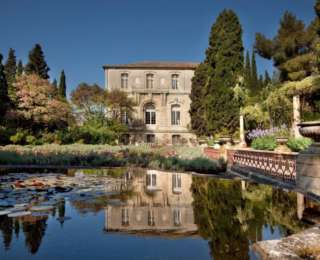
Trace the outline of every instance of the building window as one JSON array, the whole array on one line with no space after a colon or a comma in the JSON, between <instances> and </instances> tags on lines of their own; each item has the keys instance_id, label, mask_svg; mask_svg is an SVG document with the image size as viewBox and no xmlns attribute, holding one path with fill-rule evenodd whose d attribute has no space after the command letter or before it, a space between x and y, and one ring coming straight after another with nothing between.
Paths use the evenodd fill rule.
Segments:
<instances>
[{"instance_id":1,"label":"building window","mask_svg":"<svg viewBox=\"0 0 320 260\"><path fill-rule=\"evenodd\" d=\"M181 174L175 173L173 174L172 175L172 187L173 193L181 193Z\"/></svg>"},{"instance_id":2,"label":"building window","mask_svg":"<svg viewBox=\"0 0 320 260\"><path fill-rule=\"evenodd\" d=\"M129 119L128 112L127 111L123 111L121 114L121 122L126 125L130 124L129 123Z\"/></svg>"},{"instance_id":3,"label":"building window","mask_svg":"<svg viewBox=\"0 0 320 260\"><path fill-rule=\"evenodd\" d=\"M147 143L155 143L155 135L153 134L148 134L147 133L146 138Z\"/></svg>"},{"instance_id":4,"label":"building window","mask_svg":"<svg viewBox=\"0 0 320 260\"><path fill-rule=\"evenodd\" d=\"M172 135L172 143L173 145L177 145L181 144L181 136L179 135Z\"/></svg>"},{"instance_id":5,"label":"building window","mask_svg":"<svg viewBox=\"0 0 320 260\"><path fill-rule=\"evenodd\" d=\"M177 90L178 89L179 81L179 75L177 74L173 74L172 77L172 88L173 90Z\"/></svg>"},{"instance_id":6,"label":"building window","mask_svg":"<svg viewBox=\"0 0 320 260\"><path fill-rule=\"evenodd\" d=\"M128 87L128 73L122 73L121 76L121 88L123 88L127 89Z\"/></svg>"},{"instance_id":7,"label":"building window","mask_svg":"<svg viewBox=\"0 0 320 260\"><path fill-rule=\"evenodd\" d=\"M129 225L129 209L127 208L122 208L121 213L122 221L122 225L127 226Z\"/></svg>"},{"instance_id":8,"label":"building window","mask_svg":"<svg viewBox=\"0 0 320 260\"><path fill-rule=\"evenodd\" d=\"M181 224L181 210L179 209L174 209L173 212L174 225L176 226L180 226Z\"/></svg>"},{"instance_id":9,"label":"building window","mask_svg":"<svg viewBox=\"0 0 320 260\"><path fill-rule=\"evenodd\" d=\"M147 89L151 89L153 88L154 76L154 75L149 73L149 74L146 75L146 87Z\"/></svg>"},{"instance_id":10,"label":"building window","mask_svg":"<svg viewBox=\"0 0 320 260\"><path fill-rule=\"evenodd\" d=\"M150 125L155 125L156 123L156 113L154 105L150 104L146 106L145 111L145 124Z\"/></svg>"},{"instance_id":11,"label":"building window","mask_svg":"<svg viewBox=\"0 0 320 260\"><path fill-rule=\"evenodd\" d=\"M148 225L151 226L155 226L154 211L151 209L149 209L148 212Z\"/></svg>"},{"instance_id":12,"label":"building window","mask_svg":"<svg viewBox=\"0 0 320 260\"><path fill-rule=\"evenodd\" d=\"M130 135L128 134L124 134L122 135L121 135L120 139L120 143L126 145L128 145L130 142Z\"/></svg>"},{"instance_id":13,"label":"building window","mask_svg":"<svg viewBox=\"0 0 320 260\"><path fill-rule=\"evenodd\" d=\"M156 188L157 186L157 175L156 173L152 171L148 171L146 177L147 190L151 190Z\"/></svg>"},{"instance_id":14,"label":"building window","mask_svg":"<svg viewBox=\"0 0 320 260\"><path fill-rule=\"evenodd\" d=\"M171 107L171 124L174 125L180 125L180 107L179 105L175 105Z\"/></svg>"}]
</instances>

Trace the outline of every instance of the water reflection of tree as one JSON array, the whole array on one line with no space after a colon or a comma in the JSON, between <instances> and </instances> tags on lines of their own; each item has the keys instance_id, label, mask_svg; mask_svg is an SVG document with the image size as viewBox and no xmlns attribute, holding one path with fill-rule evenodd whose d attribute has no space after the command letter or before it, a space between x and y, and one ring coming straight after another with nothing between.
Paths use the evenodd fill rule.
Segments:
<instances>
[{"instance_id":1,"label":"water reflection of tree","mask_svg":"<svg viewBox=\"0 0 320 260\"><path fill-rule=\"evenodd\" d=\"M13 231L18 239L21 227L25 237L25 242L26 246L32 254L35 254L38 250L40 246L46 230L47 224L46 224L48 217L44 216L42 217L38 217L28 216L20 219L18 218L10 218L6 216L0 216L0 231L2 232L4 247L7 251L9 249L12 241Z\"/></svg>"},{"instance_id":2,"label":"water reflection of tree","mask_svg":"<svg viewBox=\"0 0 320 260\"><path fill-rule=\"evenodd\" d=\"M241 189L241 181L235 181L208 179L197 177L193 177L192 192L193 190L195 220L199 228L200 235L208 240L212 255L214 259L248 259L249 248L249 244L262 239L264 225L268 225L272 230L277 226L283 235L287 235L293 232L298 232L303 226L296 216L296 194L291 192L285 192L279 189L274 189L270 186L253 184L247 184L245 189Z\"/></svg>"},{"instance_id":3,"label":"water reflection of tree","mask_svg":"<svg viewBox=\"0 0 320 260\"><path fill-rule=\"evenodd\" d=\"M248 249L249 243L237 217L238 211L244 207L241 197L241 190L240 183L229 181L221 181L209 180L202 178L194 177L192 187L194 199L194 211L196 224L198 224L200 234L209 241L212 257L217 260L222 259L248 259Z\"/></svg>"},{"instance_id":4,"label":"water reflection of tree","mask_svg":"<svg viewBox=\"0 0 320 260\"><path fill-rule=\"evenodd\" d=\"M34 222L28 222L26 221L22 223L22 229L24 233L25 237L25 242L26 246L32 254L33 254L37 253L42 241L43 236L44 238L46 228L47 226L47 221L48 217L42 217L42 218Z\"/></svg>"},{"instance_id":5,"label":"water reflection of tree","mask_svg":"<svg viewBox=\"0 0 320 260\"><path fill-rule=\"evenodd\" d=\"M0 216L0 231L2 232L4 248L7 250L9 249L11 244L13 232L13 221L12 219L7 217L8 216Z\"/></svg>"}]
</instances>

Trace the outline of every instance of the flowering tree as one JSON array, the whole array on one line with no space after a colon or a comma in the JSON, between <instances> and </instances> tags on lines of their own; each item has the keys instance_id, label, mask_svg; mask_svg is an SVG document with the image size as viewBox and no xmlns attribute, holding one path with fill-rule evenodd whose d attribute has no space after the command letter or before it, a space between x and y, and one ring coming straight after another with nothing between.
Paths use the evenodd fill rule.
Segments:
<instances>
[{"instance_id":1,"label":"flowering tree","mask_svg":"<svg viewBox=\"0 0 320 260\"><path fill-rule=\"evenodd\" d=\"M45 79L40 78L37 74L32 74L30 75L23 75L17 78L16 84L17 94L17 115L27 122L32 124L31 127L38 127L40 126L53 129L57 128L66 127L72 118L71 110L69 104L60 100L56 95L55 88Z\"/></svg>"}]
</instances>

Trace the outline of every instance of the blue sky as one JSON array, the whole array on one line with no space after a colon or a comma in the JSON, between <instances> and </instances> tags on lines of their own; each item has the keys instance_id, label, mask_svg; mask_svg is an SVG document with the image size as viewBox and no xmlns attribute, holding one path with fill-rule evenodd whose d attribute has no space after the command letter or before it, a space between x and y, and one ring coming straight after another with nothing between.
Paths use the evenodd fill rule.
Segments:
<instances>
[{"instance_id":1,"label":"blue sky","mask_svg":"<svg viewBox=\"0 0 320 260\"><path fill-rule=\"evenodd\" d=\"M155 0L0 0L0 24L1 28L0 51L6 58L9 47L16 49L16 55L26 64L29 50L37 43L42 44L50 71L51 79L59 77L60 71L64 69L67 77L68 91L76 87L80 82L97 83L104 86L104 78L102 65L108 63L127 63L142 60L161 60L202 61L208 44L208 38L211 26L220 12L225 8L231 8L238 14L244 30L243 39L246 48L251 50L256 32L262 32L271 38L276 33L280 19L285 10L291 11L306 23L310 22L314 17L313 7L315 0ZM259 71L263 73L265 69L272 71L272 63L258 58Z\"/></svg>"}]
</instances>

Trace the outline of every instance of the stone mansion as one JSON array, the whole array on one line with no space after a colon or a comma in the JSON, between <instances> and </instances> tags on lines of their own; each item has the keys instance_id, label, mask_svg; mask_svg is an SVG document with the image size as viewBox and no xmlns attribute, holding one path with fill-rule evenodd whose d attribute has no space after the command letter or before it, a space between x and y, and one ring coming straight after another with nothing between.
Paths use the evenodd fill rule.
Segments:
<instances>
[{"instance_id":1,"label":"stone mansion","mask_svg":"<svg viewBox=\"0 0 320 260\"><path fill-rule=\"evenodd\" d=\"M190 105L191 81L198 63L176 62L139 62L139 63L108 65L103 66L105 74L105 87L110 90L117 89L127 92L129 97L133 98L136 104L134 118L131 122L127 122L130 130L128 135L124 136L123 143L159 143L166 144L191 143L195 141L195 135L189 132L190 122L190 118L189 111Z\"/></svg>"}]
</instances>

